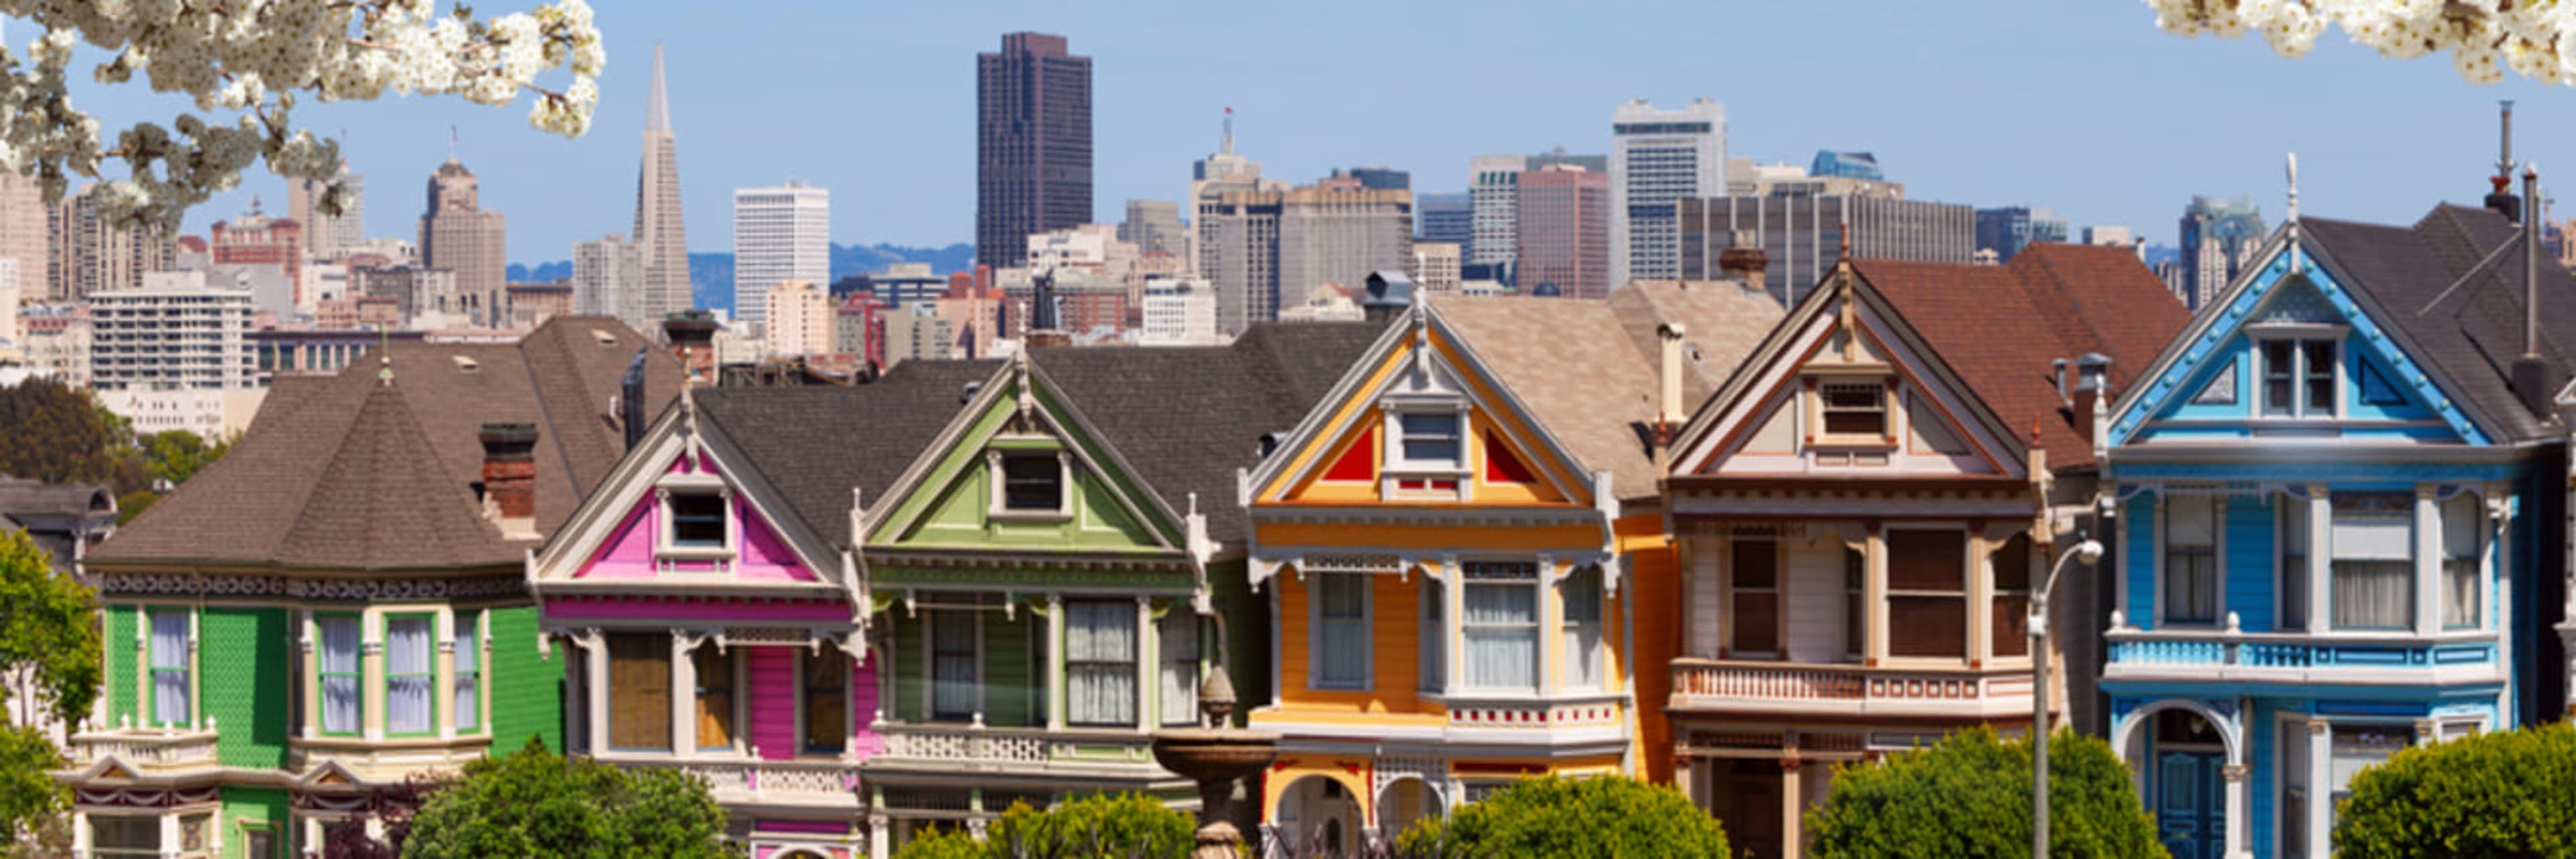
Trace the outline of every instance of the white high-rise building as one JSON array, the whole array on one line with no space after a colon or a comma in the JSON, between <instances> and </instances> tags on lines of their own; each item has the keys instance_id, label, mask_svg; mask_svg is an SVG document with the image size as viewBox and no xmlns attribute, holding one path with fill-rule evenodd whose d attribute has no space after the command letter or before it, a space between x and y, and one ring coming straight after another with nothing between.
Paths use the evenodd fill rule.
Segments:
<instances>
[{"instance_id":1,"label":"white high-rise building","mask_svg":"<svg viewBox=\"0 0 2576 859\"><path fill-rule=\"evenodd\" d=\"M1225 342L1217 327L1215 292L1206 281L1194 278L1153 277L1146 281L1141 311L1142 323L1138 344L1150 346L1196 346L1219 345Z\"/></svg>"},{"instance_id":2,"label":"white high-rise building","mask_svg":"<svg viewBox=\"0 0 2576 859\"><path fill-rule=\"evenodd\" d=\"M1611 285L1615 287L1635 279L1672 279L1678 277L1680 245L1676 206L1680 200L1724 195L1728 189L1725 116L1722 105L1702 96L1679 110L1659 110L1643 99L1633 99L1615 108L1610 164L1611 198Z\"/></svg>"},{"instance_id":3,"label":"white high-rise building","mask_svg":"<svg viewBox=\"0 0 2576 859\"><path fill-rule=\"evenodd\" d=\"M638 332L653 331L660 321L649 314L645 292L645 259L643 247L627 240L624 234L612 233L601 239L576 243L572 260L573 312L579 315L613 315Z\"/></svg>"},{"instance_id":4,"label":"white high-rise building","mask_svg":"<svg viewBox=\"0 0 2576 859\"><path fill-rule=\"evenodd\" d=\"M829 199L828 190L792 181L782 186L736 189L734 213L734 294L736 315L744 322L760 324L766 319L765 295L770 288L786 280L804 280L819 284L829 283Z\"/></svg>"},{"instance_id":5,"label":"white high-rise building","mask_svg":"<svg viewBox=\"0 0 2576 859\"><path fill-rule=\"evenodd\" d=\"M104 390L179 388L237 390L255 386L257 374L248 336L254 309L252 291L209 283L204 271L147 272L138 287L99 291L88 296L92 322L91 374L93 387Z\"/></svg>"},{"instance_id":6,"label":"white high-rise building","mask_svg":"<svg viewBox=\"0 0 2576 859\"><path fill-rule=\"evenodd\" d=\"M1472 159L1469 189L1471 212L1471 236L1469 245L1463 249L1462 261L1468 264L1485 265L1508 264L1514 262L1517 246L1517 186L1519 174L1527 168L1527 158L1520 156L1479 156Z\"/></svg>"}]
</instances>

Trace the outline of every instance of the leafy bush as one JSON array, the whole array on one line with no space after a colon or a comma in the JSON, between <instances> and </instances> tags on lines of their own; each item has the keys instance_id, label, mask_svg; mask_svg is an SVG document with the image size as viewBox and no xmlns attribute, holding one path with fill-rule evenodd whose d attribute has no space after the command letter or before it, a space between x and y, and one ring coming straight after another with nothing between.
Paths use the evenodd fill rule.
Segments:
<instances>
[{"instance_id":1,"label":"leafy bush","mask_svg":"<svg viewBox=\"0 0 2576 859\"><path fill-rule=\"evenodd\" d=\"M1838 767L1824 803L1806 813L1806 829L1815 856L1826 857L2026 856L2032 838L2031 749L2028 739L2002 740L1990 726L1951 734L1930 748L1893 754L1877 762ZM2059 857L2163 857L2153 822L2135 794L2130 772L2104 741L2062 729L2052 736L2050 752L2050 854Z\"/></svg>"},{"instance_id":2,"label":"leafy bush","mask_svg":"<svg viewBox=\"0 0 2576 859\"><path fill-rule=\"evenodd\" d=\"M1186 859L1194 846L1195 823L1189 815L1171 809L1160 801L1140 794L1093 794L1070 801L1041 812L1023 802L1015 802L1003 815L986 826L986 838L980 843L963 831L947 831L916 839L896 854L899 859L1074 859L1078 857L1115 857L1119 859Z\"/></svg>"},{"instance_id":3,"label":"leafy bush","mask_svg":"<svg viewBox=\"0 0 2576 859\"><path fill-rule=\"evenodd\" d=\"M2494 733L2407 749L2354 777L2349 798L2340 806L2333 842L2338 855L2352 859L2471 856L2531 857L2576 855L2576 727L2563 723Z\"/></svg>"},{"instance_id":4,"label":"leafy bush","mask_svg":"<svg viewBox=\"0 0 2576 859\"><path fill-rule=\"evenodd\" d=\"M509 755L469 762L461 778L434 791L413 820L402 854L407 857L600 857L650 856L714 859L733 855L724 838L726 815L702 782L675 770L628 771L594 761L559 757L532 739L526 747Z\"/></svg>"},{"instance_id":5,"label":"leafy bush","mask_svg":"<svg viewBox=\"0 0 2576 859\"><path fill-rule=\"evenodd\" d=\"M1730 856L1722 826L1673 788L1617 776L1574 778L1552 776L1519 780L1480 801L1455 808L1446 819L1426 816L1398 836L1396 854L1408 857L1548 856L1553 857L1709 857L1719 859Z\"/></svg>"}]
</instances>

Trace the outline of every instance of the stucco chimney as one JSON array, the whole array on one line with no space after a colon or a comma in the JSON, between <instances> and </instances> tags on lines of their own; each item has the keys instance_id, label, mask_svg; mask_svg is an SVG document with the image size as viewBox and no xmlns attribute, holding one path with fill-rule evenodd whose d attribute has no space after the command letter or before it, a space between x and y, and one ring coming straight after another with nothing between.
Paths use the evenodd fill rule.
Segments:
<instances>
[{"instance_id":1,"label":"stucco chimney","mask_svg":"<svg viewBox=\"0 0 2576 859\"><path fill-rule=\"evenodd\" d=\"M522 422L482 423L478 436L484 451L480 488L484 515L497 525L506 539L532 539L538 536L534 523L535 475L533 452L539 434L534 424Z\"/></svg>"},{"instance_id":2,"label":"stucco chimney","mask_svg":"<svg viewBox=\"0 0 2576 859\"><path fill-rule=\"evenodd\" d=\"M1658 448L1668 447L1674 442L1679 426L1688 419L1683 400L1683 378L1687 331L1680 322L1662 324L1657 329L1660 341L1659 394L1656 440Z\"/></svg>"}]
</instances>

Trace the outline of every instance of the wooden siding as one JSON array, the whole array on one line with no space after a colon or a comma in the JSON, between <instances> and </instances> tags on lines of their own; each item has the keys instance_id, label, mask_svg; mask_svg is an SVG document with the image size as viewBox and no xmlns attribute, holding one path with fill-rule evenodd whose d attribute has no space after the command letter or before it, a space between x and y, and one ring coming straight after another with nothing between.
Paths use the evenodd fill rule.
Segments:
<instances>
[{"instance_id":1,"label":"wooden siding","mask_svg":"<svg viewBox=\"0 0 2576 859\"><path fill-rule=\"evenodd\" d=\"M1282 709L1312 712L1380 713L1446 713L1444 709L1419 699L1420 590L1419 571L1400 580L1396 575L1370 574L1371 686L1365 690L1313 689L1310 684L1310 581L1302 580L1292 571L1275 578L1280 593L1281 651L1279 655Z\"/></svg>"},{"instance_id":2,"label":"wooden siding","mask_svg":"<svg viewBox=\"0 0 2576 859\"><path fill-rule=\"evenodd\" d=\"M746 682L744 686L749 705L748 741L759 748L763 759L777 760L794 758L802 745L796 727L797 714L802 702L796 692L796 650L779 647L751 647L746 656Z\"/></svg>"}]
</instances>

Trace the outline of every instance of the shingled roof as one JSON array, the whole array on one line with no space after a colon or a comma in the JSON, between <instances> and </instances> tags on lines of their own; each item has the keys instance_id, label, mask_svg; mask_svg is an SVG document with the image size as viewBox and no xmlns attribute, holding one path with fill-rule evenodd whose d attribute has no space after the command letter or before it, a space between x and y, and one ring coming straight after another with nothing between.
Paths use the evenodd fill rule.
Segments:
<instances>
[{"instance_id":1,"label":"shingled roof","mask_svg":"<svg viewBox=\"0 0 2576 859\"><path fill-rule=\"evenodd\" d=\"M2498 428L2509 442L2552 439L2552 422L2524 407L2509 385L2512 364L2523 353L2525 277L2519 251L2509 251L2480 270L2478 264L2515 236L2519 228L2496 212L2444 203L2408 227L2308 218L2299 223L2307 244L2377 321L2396 330L2410 355L2430 366L2439 384L2489 427ZM2548 390L2553 392L2571 376L2570 336L2576 336L2576 277L2552 258L2540 264L2540 356L2549 368Z\"/></svg>"},{"instance_id":2,"label":"shingled roof","mask_svg":"<svg viewBox=\"0 0 2576 859\"><path fill-rule=\"evenodd\" d=\"M2003 267L1854 258L1853 270L1893 306L1951 370L2022 440L2034 425L2053 469L2091 463L2093 448L2060 401L2051 362L2095 352L2113 359L2108 369L2114 397L2155 360L2167 343L2191 321L2191 314L2134 254L2125 248L2051 243L2028 246Z\"/></svg>"},{"instance_id":3,"label":"shingled roof","mask_svg":"<svg viewBox=\"0 0 2576 859\"><path fill-rule=\"evenodd\" d=\"M1659 490L1648 428L1656 416L1661 354L1660 326L1679 322L1692 349L1685 352L1683 397L1691 409L1712 395L1783 317L1784 310L1772 297L1730 282L1637 281L1620 287L1603 300L1437 296L1433 305L1474 354L1588 471L1610 471L1619 498L1653 497Z\"/></svg>"},{"instance_id":4,"label":"shingled roof","mask_svg":"<svg viewBox=\"0 0 2576 859\"><path fill-rule=\"evenodd\" d=\"M483 454L477 432L487 422L526 422L537 426L536 526L544 534L558 526L622 455L623 437L611 405L625 368L638 349L650 349L645 380L649 414L679 391L680 368L645 338L609 317L557 317L514 344L395 343L390 346L391 387L376 378L382 364L372 351L335 376L281 378L247 433L229 452L88 554L89 565L188 564L355 571L515 565L532 542L507 540L482 516L471 486L480 480Z\"/></svg>"}]
</instances>

